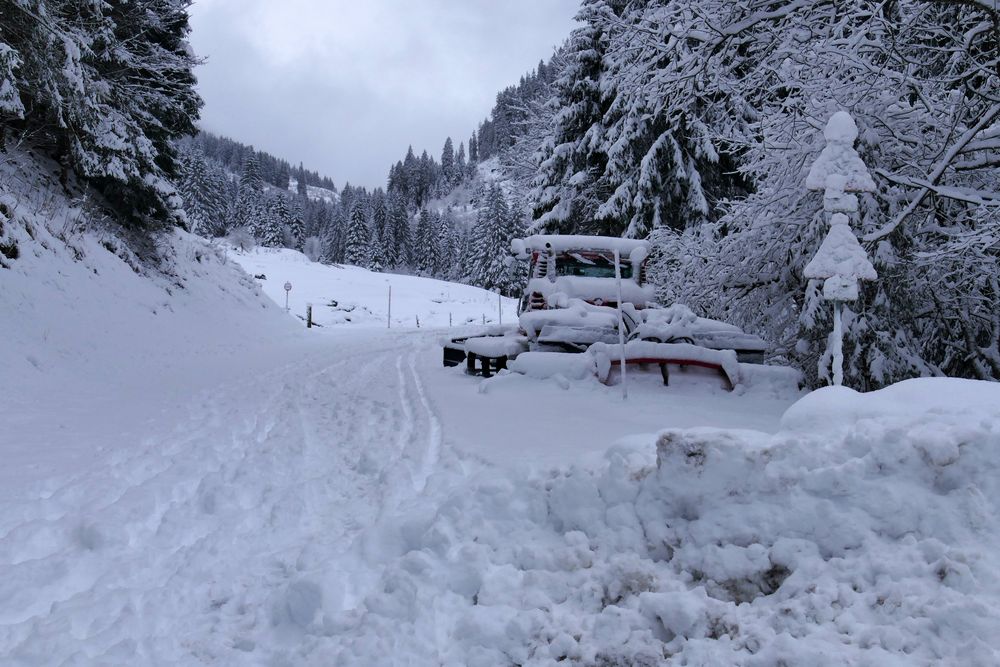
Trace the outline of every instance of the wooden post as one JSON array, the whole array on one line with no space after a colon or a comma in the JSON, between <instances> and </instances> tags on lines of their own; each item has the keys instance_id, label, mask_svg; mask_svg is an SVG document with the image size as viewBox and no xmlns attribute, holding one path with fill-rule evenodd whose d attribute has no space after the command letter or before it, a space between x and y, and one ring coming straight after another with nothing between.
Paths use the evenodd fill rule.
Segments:
<instances>
[{"instance_id":1,"label":"wooden post","mask_svg":"<svg viewBox=\"0 0 1000 667\"><path fill-rule=\"evenodd\" d=\"M471 375L475 373L475 354L470 352L467 355L467 373Z\"/></svg>"},{"instance_id":2,"label":"wooden post","mask_svg":"<svg viewBox=\"0 0 1000 667\"><path fill-rule=\"evenodd\" d=\"M307 328L312 328L312 304L306 304L306 312Z\"/></svg>"},{"instance_id":3,"label":"wooden post","mask_svg":"<svg viewBox=\"0 0 1000 667\"><path fill-rule=\"evenodd\" d=\"M387 322L387 328L391 328L391 306L392 300L391 283L388 287L388 299Z\"/></svg>"}]
</instances>

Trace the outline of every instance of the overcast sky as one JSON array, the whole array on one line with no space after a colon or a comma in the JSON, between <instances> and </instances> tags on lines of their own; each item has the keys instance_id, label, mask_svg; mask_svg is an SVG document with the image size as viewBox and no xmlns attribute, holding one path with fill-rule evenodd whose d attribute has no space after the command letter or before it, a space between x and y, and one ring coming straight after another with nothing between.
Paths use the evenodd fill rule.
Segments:
<instances>
[{"instance_id":1,"label":"overcast sky","mask_svg":"<svg viewBox=\"0 0 1000 667\"><path fill-rule=\"evenodd\" d=\"M205 101L201 126L333 177L338 189L346 181L371 187L384 185L389 166L404 155L409 144L438 158L446 136L452 135L456 148L491 110L497 91L516 82L569 35L580 0L196 0L192 8L192 44L197 54L209 61L198 69L199 89Z\"/></svg>"}]
</instances>

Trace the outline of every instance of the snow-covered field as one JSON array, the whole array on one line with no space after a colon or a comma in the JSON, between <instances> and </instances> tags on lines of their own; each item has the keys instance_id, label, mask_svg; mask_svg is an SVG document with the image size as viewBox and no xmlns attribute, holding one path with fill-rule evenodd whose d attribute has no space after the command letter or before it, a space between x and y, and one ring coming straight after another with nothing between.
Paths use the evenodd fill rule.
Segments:
<instances>
[{"instance_id":1,"label":"snow-covered field","mask_svg":"<svg viewBox=\"0 0 1000 667\"><path fill-rule=\"evenodd\" d=\"M253 276L266 276L260 280L264 293L283 306L285 302L285 282L291 283L292 289L288 294L290 311L301 318L305 317L306 304L313 304L313 321L323 326L346 324L369 327L398 328L420 328L459 326L469 324L491 324L516 322L517 300L502 297L475 287L415 276L373 272L351 265L327 265L311 261L302 253L287 249L260 248L247 252L229 250L229 256Z\"/></svg>"},{"instance_id":2,"label":"snow-covered field","mask_svg":"<svg viewBox=\"0 0 1000 667\"><path fill-rule=\"evenodd\" d=\"M793 388L762 379L731 394L711 375L676 373L667 389L653 376L634 374L630 400L593 380L563 383L506 374L485 382L441 366L438 339L455 322L495 315L496 295L436 281L315 265L288 250L227 257L184 233L166 240L166 275L140 275L90 235L57 238L34 218L34 239L12 222L23 256L0 274L0 453L0 665L550 665L560 661L584 665L996 665L1000 659L1000 512L1000 386L972 381L920 380L867 396L829 389L802 398ZM392 281L394 328L385 329L380 292ZM306 331L297 317L311 300L321 327ZM293 283L291 314L283 312L285 280ZM350 311L322 307L329 299L356 306ZM236 265L268 278L254 283Z\"/></svg>"}]
</instances>

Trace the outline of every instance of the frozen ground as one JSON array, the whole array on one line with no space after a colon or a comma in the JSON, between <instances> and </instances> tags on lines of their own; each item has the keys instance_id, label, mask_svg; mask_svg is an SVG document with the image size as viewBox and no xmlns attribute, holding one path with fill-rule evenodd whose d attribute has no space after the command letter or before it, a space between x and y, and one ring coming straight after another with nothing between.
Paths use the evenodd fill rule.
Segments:
<instances>
[{"instance_id":1,"label":"frozen ground","mask_svg":"<svg viewBox=\"0 0 1000 667\"><path fill-rule=\"evenodd\" d=\"M229 249L229 257L254 276L264 275L266 279L259 280L265 294L281 305L285 303L284 283L289 282L293 289L288 293L290 313L304 319L307 302L313 304L313 321L323 326L349 324L355 327L386 328L390 321L393 328L411 329L483 324L511 323L516 321L517 301L497 295L475 287L422 277L385 273L376 273L350 265L327 265L310 261L304 254L288 249L260 248L247 252ZM390 313L390 287L392 295L391 318Z\"/></svg>"},{"instance_id":2,"label":"frozen ground","mask_svg":"<svg viewBox=\"0 0 1000 667\"><path fill-rule=\"evenodd\" d=\"M88 235L62 241L38 226L33 240L8 221L21 241L22 259L0 273L0 312L20 315L0 320L1 450L7 463L0 471L0 664L17 665L549 665L832 665L997 665L1000 594L997 565L1000 423L998 386L977 382L919 381L865 397L829 390L800 399L787 387L760 382L731 395L710 375L676 373L668 390L654 378L635 377L630 401L592 380L565 384L511 376L481 382L439 365L438 330L382 329L374 301L381 274L296 265L295 256L257 259L268 295L286 278L302 286L301 299L328 296L311 277L340 272L358 281L332 285L371 311L373 320L304 331L299 320L266 300L232 263L186 234L168 240L169 278L140 275ZM439 287L399 278L404 308L440 323Z\"/></svg>"}]
</instances>

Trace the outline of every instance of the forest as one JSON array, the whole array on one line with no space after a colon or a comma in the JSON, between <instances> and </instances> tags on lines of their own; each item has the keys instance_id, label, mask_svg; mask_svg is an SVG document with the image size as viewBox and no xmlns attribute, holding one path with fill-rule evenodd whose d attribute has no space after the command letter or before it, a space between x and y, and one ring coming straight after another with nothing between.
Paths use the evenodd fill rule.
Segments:
<instances>
[{"instance_id":1,"label":"forest","mask_svg":"<svg viewBox=\"0 0 1000 667\"><path fill-rule=\"evenodd\" d=\"M999 380L1000 365L1000 14L991 0L874 2L866 0L767 1L583 0L576 28L548 59L497 95L493 112L456 145L447 137L438 156L410 149L388 169L384 188L367 189L333 181L298 164L196 129L200 103L191 72L198 59L186 48L187 0L99 6L46 0L0 0L4 21L0 41L0 129L5 146L26 145L60 162L67 188L86 186L125 227L154 230L173 225L238 244L298 248L316 260L434 276L517 294L523 277L504 262L510 239L528 233L587 233L652 239L655 250L653 278L662 304L683 303L702 315L729 321L772 341L774 357L798 366L815 386L831 315L820 299L819 282L803 274L824 236L823 196L804 187L806 173L823 147L822 129L832 113L847 110L860 127L856 149L872 173L876 188L862 196L853 225L879 276L844 313L848 383L869 390L913 376L940 375Z\"/></svg>"}]
</instances>

